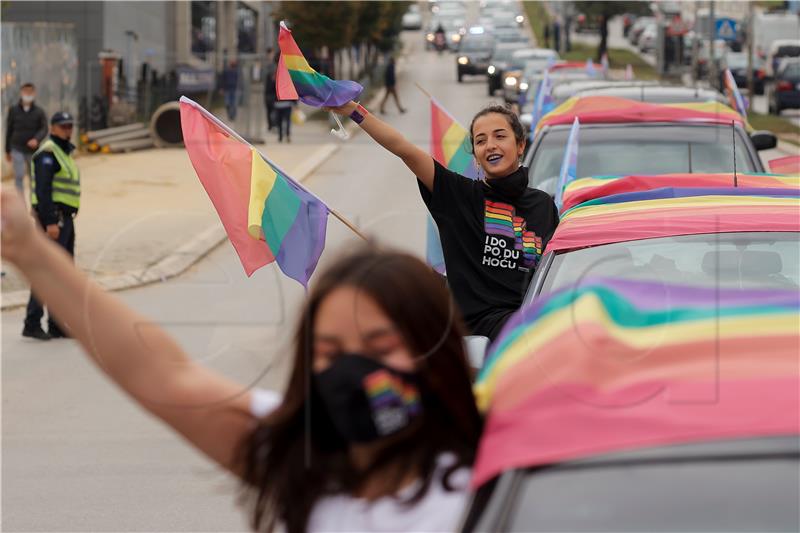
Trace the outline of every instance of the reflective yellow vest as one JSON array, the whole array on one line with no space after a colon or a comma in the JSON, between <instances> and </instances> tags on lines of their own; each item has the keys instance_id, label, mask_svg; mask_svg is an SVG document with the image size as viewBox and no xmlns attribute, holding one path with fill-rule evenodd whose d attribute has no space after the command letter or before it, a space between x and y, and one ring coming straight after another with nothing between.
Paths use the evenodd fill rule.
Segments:
<instances>
[{"instance_id":1,"label":"reflective yellow vest","mask_svg":"<svg viewBox=\"0 0 800 533\"><path fill-rule=\"evenodd\" d=\"M80 182L79 171L73 158L52 140L48 137L33 155L33 159L42 152L51 152L59 163L60 169L53 177L52 190L52 201L57 202L78 209L80 204ZM35 207L38 203L36 191L35 163L31 163L31 205Z\"/></svg>"}]
</instances>

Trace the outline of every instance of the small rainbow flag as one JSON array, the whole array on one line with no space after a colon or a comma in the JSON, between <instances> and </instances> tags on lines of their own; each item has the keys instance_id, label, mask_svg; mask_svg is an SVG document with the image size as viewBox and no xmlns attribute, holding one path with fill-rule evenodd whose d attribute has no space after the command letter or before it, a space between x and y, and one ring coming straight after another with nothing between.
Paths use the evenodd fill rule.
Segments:
<instances>
[{"instance_id":1,"label":"small rainbow flag","mask_svg":"<svg viewBox=\"0 0 800 533\"><path fill-rule=\"evenodd\" d=\"M469 135L467 130L435 100L431 97L431 131L430 152L433 158L442 165L452 171L472 179L478 179L478 169L475 161L469 150ZM446 272L440 238L435 224L429 214L427 225L427 237L426 254L428 263L442 275Z\"/></svg>"},{"instance_id":2,"label":"small rainbow flag","mask_svg":"<svg viewBox=\"0 0 800 533\"><path fill-rule=\"evenodd\" d=\"M747 115L747 106L740 92L730 69L726 69L724 75L724 82L727 95L732 108L736 110L740 115L746 119Z\"/></svg>"},{"instance_id":3,"label":"small rainbow flag","mask_svg":"<svg viewBox=\"0 0 800 533\"><path fill-rule=\"evenodd\" d=\"M573 121L568 138L560 170L559 178L556 186L555 203L558 209L561 210L563 202L563 193L566 186L577 178L577 166L579 142L578 137L579 136L580 122L577 114Z\"/></svg>"},{"instance_id":4,"label":"small rainbow flag","mask_svg":"<svg viewBox=\"0 0 800 533\"><path fill-rule=\"evenodd\" d=\"M796 356L800 336L800 294L794 289L729 289L610 278L589 278L539 299L512 317L491 352L475 384L476 400L488 417L474 470L473 486L477 487L506 470L568 461L618 451L719 439L798 434L800 430L800 362Z\"/></svg>"},{"instance_id":5,"label":"small rainbow flag","mask_svg":"<svg viewBox=\"0 0 800 533\"><path fill-rule=\"evenodd\" d=\"M315 71L310 66L297 45L290 31L283 21L281 22L278 42L281 54L276 75L276 91L279 100L299 100L312 107L333 107L340 106L358 97L363 90L362 86L354 81L346 80L337 81Z\"/></svg>"},{"instance_id":6,"label":"small rainbow flag","mask_svg":"<svg viewBox=\"0 0 800 533\"><path fill-rule=\"evenodd\" d=\"M213 204L248 276L261 267L275 261L286 275L306 286L316 266L325 244L328 209L326 205L295 182L200 105L185 97L180 97L181 124L185 146L195 171Z\"/></svg>"}]
</instances>

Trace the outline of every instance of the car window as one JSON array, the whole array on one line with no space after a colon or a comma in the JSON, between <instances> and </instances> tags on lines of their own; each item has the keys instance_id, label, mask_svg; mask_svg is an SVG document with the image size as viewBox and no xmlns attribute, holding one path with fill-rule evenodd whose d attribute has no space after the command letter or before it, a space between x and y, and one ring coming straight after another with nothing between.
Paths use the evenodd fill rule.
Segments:
<instances>
[{"instance_id":1,"label":"car window","mask_svg":"<svg viewBox=\"0 0 800 533\"><path fill-rule=\"evenodd\" d=\"M477 39L473 38L471 39L464 39L460 47L460 51L464 52L479 51L491 51L493 47L494 43L491 39Z\"/></svg>"},{"instance_id":2,"label":"car window","mask_svg":"<svg viewBox=\"0 0 800 533\"><path fill-rule=\"evenodd\" d=\"M793 78L800 77L800 63L790 63L785 67L781 73L781 76L785 77L789 77Z\"/></svg>"},{"instance_id":3,"label":"car window","mask_svg":"<svg viewBox=\"0 0 800 533\"><path fill-rule=\"evenodd\" d=\"M733 171L733 153L730 127L712 126L681 127L666 126L632 127L588 128L580 130L577 167L577 176L608 175L656 174L684 172L707 173ZM560 170L569 128L559 128L545 133L540 144L536 146L529 173L529 184L553 195ZM745 142L737 130L736 141L736 166L739 171L757 171L747 154Z\"/></svg>"},{"instance_id":4,"label":"car window","mask_svg":"<svg viewBox=\"0 0 800 533\"><path fill-rule=\"evenodd\" d=\"M667 237L610 244L582 249L556 255L542 285L542 293L551 292L590 276L611 277L662 282L666 285L672 284L705 287L800 289L800 241L797 233L781 232L749 232Z\"/></svg>"},{"instance_id":5,"label":"car window","mask_svg":"<svg viewBox=\"0 0 800 533\"><path fill-rule=\"evenodd\" d=\"M800 56L800 46L794 45L788 45L784 46L780 46L776 52L775 55L776 58L783 57L795 57Z\"/></svg>"}]
</instances>

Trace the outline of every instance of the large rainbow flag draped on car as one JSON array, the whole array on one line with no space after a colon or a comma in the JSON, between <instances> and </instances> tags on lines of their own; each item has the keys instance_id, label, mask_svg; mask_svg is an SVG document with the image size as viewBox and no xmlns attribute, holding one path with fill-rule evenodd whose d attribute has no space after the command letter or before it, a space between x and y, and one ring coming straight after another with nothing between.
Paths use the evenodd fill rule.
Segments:
<instances>
[{"instance_id":1,"label":"large rainbow flag draped on car","mask_svg":"<svg viewBox=\"0 0 800 533\"><path fill-rule=\"evenodd\" d=\"M357 98L363 90L362 86L356 82L348 80L334 80L312 69L293 38L292 33L282 21L280 25L278 44L281 51L276 76L276 91L279 100L299 100L312 107L333 107L342 105Z\"/></svg>"},{"instance_id":2,"label":"large rainbow flag draped on car","mask_svg":"<svg viewBox=\"0 0 800 533\"><path fill-rule=\"evenodd\" d=\"M469 132L432 97L430 102L431 108L430 153L435 160L450 170L472 179L478 179L478 170L475 160L469 150ZM436 225L428 214L426 254L428 263L436 270L441 273L445 274L445 267L440 237Z\"/></svg>"},{"instance_id":3,"label":"large rainbow flag draped on car","mask_svg":"<svg viewBox=\"0 0 800 533\"><path fill-rule=\"evenodd\" d=\"M181 124L185 146L197 175L211 200L248 276L260 267L275 261L286 275L306 286L316 266L325 244L328 207L269 161L204 108L186 97L182 97L180 102Z\"/></svg>"},{"instance_id":4,"label":"large rainbow flag draped on car","mask_svg":"<svg viewBox=\"0 0 800 533\"><path fill-rule=\"evenodd\" d=\"M541 298L512 316L492 350L475 384L476 400L488 417L474 469L473 486L479 486L505 470L567 461L619 451L728 438L791 435L800 433L800 362L797 357L800 316L800 294L794 289L751 289L672 285L663 282L602 278L589 278Z\"/></svg>"}]
</instances>

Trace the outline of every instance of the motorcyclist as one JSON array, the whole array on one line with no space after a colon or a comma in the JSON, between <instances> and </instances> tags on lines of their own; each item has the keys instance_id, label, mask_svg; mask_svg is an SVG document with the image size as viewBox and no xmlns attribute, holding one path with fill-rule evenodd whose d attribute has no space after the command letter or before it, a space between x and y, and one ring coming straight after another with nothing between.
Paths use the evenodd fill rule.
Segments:
<instances>
[{"instance_id":1,"label":"motorcyclist","mask_svg":"<svg viewBox=\"0 0 800 533\"><path fill-rule=\"evenodd\" d=\"M445 31L441 23L439 23L434 33L434 45L438 52L442 52L446 48Z\"/></svg>"}]
</instances>

